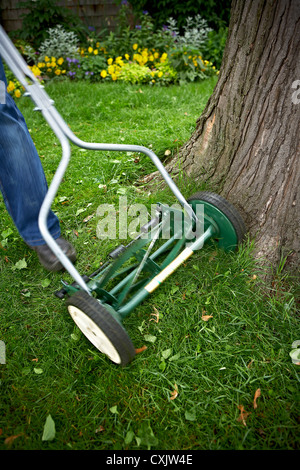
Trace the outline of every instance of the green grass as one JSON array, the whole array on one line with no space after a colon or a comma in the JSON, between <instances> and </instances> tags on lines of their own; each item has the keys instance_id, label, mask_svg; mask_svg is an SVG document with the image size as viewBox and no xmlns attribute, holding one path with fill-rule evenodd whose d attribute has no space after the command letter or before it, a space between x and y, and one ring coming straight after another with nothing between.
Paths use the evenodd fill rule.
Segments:
<instances>
[{"instance_id":1,"label":"green grass","mask_svg":"<svg viewBox=\"0 0 300 470\"><path fill-rule=\"evenodd\" d=\"M17 234L1 200L0 235L6 241L0 249L1 292L0 313L0 339L6 343L6 364L0 364L0 449L108 449L220 450L228 449L297 449L299 441L299 370L289 357L292 342L300 338L294 289L288 277L278 274L272 287L261 289L262 273L251 258L252 244L246 241L236 253L225 253L210 244L198 252L125 320L125 326L136 348L148 345L125 369L114 365L88 342L69 317L64 302L52 295L60 286L61 279L70 280L67 274L47 273ZM174 151L188 139L213 89L214 80L165 89L117 85L94 85L59 82L48 86L47 90L64 118L80 138L89 141L141 144L152 148L163 160L166 149ZM100 241L96 235L97 218L95 214L98 206L106 201L117 205L120 194L128 197L128 204L140 202L148 206L157 202L173 203L174 199L168 190L137 189L136 182L154 169L152 163L145 156L86 152L74 147L71 161L53 206L60 217L63 231L76 247L78 254L77 268L82 275L92 271L120 241ZM52 178L61 156L59 143L40 114L32 112L32 103L23 98L19 103L40 155L48 180ZM52 441L42 441L44 424L49 413L55 422L56 434ZM195 183L182 177L177 183L186 197L196 191ZM239 419L242 405L248 414L244 423ZM24 258L28 266L17 270L16 263ZM260 388L256 410L253 406L255 393ZM146 342L147 334L156 337L155 343ZM157 311L160 315L158 323L154 321ZM203 314L211 316L206 322L202 318ZM171 400L174 389L179 393ZM87 223L83 219L94 214ZM13 232L6 236L4 232L9 229Z\"/></svg>"}]
</instances>

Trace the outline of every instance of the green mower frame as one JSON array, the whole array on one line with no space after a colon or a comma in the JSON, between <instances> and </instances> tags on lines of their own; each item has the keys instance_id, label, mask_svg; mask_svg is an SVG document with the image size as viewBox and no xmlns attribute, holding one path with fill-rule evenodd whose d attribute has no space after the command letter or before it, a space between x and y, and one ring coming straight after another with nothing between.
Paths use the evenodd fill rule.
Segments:
<instances>
[{"instance_id":1,"label":"green mower frame","mask_svg":"<svg viewBox=\"0 0 300 470\"><path fill-rule=\"evenodd\" d=\"M160 286L168 277L209 240L216 240L219 246L226 250L234 250L242 240L246 230L241 216L234 206L217 194L209 192L199 192L185 199L155 153L145 147L132 145L88 143L78 139L57 111L54 104L0 25L0 38L1 54L8 66L26 90L26 95L31 97L36 106L35 110L40 111L60 141L62 149L62 158L50 185L39 214L39 226L43 239L75 281L71 284L62 281L64 287L55 293L60 299L67 297L66 302L69 313L77 325L94 346L109 357L114 363L125 365L135 357L135 348L123 325L123 321L134 309ZM140 152L148 156L153 162L180 204L179 209L158 203L155 217L147 224L141 228L141 233L126 246L120 245L108 255L108 261L89 276L81 276L50 234L47 227L47 218L53 201L66 170L70 159L70 142L82 148L99 151ZM164 238L164 227L171 233L168 239Z\"/></svg>"}]
</instances>

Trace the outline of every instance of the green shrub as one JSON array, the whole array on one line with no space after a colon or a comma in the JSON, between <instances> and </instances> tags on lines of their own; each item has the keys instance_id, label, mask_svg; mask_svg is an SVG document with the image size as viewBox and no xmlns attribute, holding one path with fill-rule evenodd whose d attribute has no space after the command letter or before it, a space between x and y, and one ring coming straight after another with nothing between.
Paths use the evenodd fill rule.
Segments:
<instances>
[{"instance_id":1,"label":"green shrub","mask_svg":"<svg viewBox=\"0 0 300 470\"><path fill-rule=\"evenodd\" d=\"M45 56L64 57L75 57L79 55L78 53L79 43L78 39L74 32L65 30L62 25L57 25L56 27L48 29L48 33L49 37L43 41L39 49L40 56L39 60L44 60Z\"/></svg>"},{"instance_id":2,"label":"green shrub","mask_svg":"<svg viewBox=\"0 0 300 470\"><path fill-rule=\"evenodd\" d=\"M143 65L140 65L136 63L127 63L122 67L118 77L122 81L127 82L133 84L141 84L150 83L152 79L151 70L147 67Z\"/></svg>"},{"instance_id":3,"label":"green shrub","mask_svg":"<svg viewBox=\"0 0 300 470\"><path fill-rule=\"evenodd\" d=\"M223 27L216 31L213 30L208 33L208 37L203 49L203 55L208 59L206 60L212 61L217 68L220 68L222 60L224 50L226 43L228 32L228 27Z\"/></svg>"},{"instance_id":4,"label":"green shrub","mask_svg":"<svg viewBox=\"0 0 300 470\"><path fill-rule=\"evenodd\" d=\"M22 15L22 26L21 30L17 32L18 38L28 41L33 45L35 49L38 49L43 41L47 38L47 30L60 24L67 30L71 30L75 28L79 30L83 27L81 22L78 17L71 13L67 8L57 5L55 0L42 0L36 1L26 0L18 3L18 8L23 8L28 10L28 12Z\"/></svg>"}]
</instances>

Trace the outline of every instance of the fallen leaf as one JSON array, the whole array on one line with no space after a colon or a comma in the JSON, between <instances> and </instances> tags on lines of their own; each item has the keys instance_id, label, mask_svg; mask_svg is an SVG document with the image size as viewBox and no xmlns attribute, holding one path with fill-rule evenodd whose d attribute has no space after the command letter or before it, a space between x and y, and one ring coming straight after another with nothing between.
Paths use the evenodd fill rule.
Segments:
<instances>
[{"instance_id":1,"label":"fallen leaf","mask_svg":"<svg viewBox=\"0 0 300 470\"><path fill-rule=\"evenodd\" d=\"M18 261L18 263L17 261L12 269L14 270L17 269L19 270L27 268L27 263L24 257L23 259Z\"/></svg>"},{"instance_id":2,"label":"fallen leaf","mask_svg":"<svg viewBox=\"0 0 300 470\"><path fill-rule=\"evenodd\" d=\"M167 359L171 356L172 352L172 349L167 349L163 351L162 354L162 358L166 360Z\"/></svg>"},{"instance_id":3,"label":"fallen leaf","mask_svg":"<svg viewBox=\"0 0 300 470\"><path fill-rule=\"evenodd\" d=\"M250 369L250 366L251 368L253 361L254 363L253 359L252 359L247 366L248 369Z\"/></svg>"},{"instance_id":4,"label":"fallen leaf","mask_svg":"<svg viewBox=\"0 0 300 470\"><path fill-rule=\"evenodd\" d=\"M44 288L49 286L51 282L51 280L47 278L41 281L42 288L43 286Z\"/></svg>"},{"instance_id":5,"label":"fallen leaf","mask_svg":"<svg viewBox=\"0 0 300 470\"><path fill-rule=\"evenodd\" d=\"M254 396L253 408L256 409L257 407L257 398L260 397L261 393L261 390L259 389L257 389Z\"/></svg>"},{"instance_id":6,"label":"fallen leaf","mask_svg":"<svg viewBox=\"0 0 300 470\"><path fill-rule=\"evenodd\" d=\"M176 398L178 395L178 388L176 384L174 386L174 390L171 394L170 400L172 400L176 399Z\"/></svg>"},{"instance_id":7,"label":"fallen leaf","mask_svg":"<svg viewBox=\"0 0 300 470\"><path fill-rule=\"evenodd\" d=\"M78 215L86 210L86 208L81 208L79 209L78 209L75 215L78 216Z\"/></svg>"},{"instance_id":8,"label":"fallen leaf","mask_svg":"<svg viewBox=\"0 0 300 470\"><path fill-rule=\"evenodd\" d=\"M147 349L147 347L148 346L144 345L140 348L135 349L136 354L137 354L141 353Z\"/></svg>"},{"instance_id":9,"label":"fallen leaf","mask_svg":"<svg viewBox=\"0 0 300 470\"><path fill-rule=\"evenodd\" d=\"M92 214L83 219L84 224L85 223L92 219L94 217L95 213Z\"/></svg>"},{"instance_id":10,"label":"fallen leaf","mask_svg":"<svg viewBox=\"0 0 300 470\"><path fill-rule=\"evenodd\" d=\"M55 437L56 432L55 427L55 423L50 414L49 414L46 419L44 426L42 438L43 441L50 441L54 439Z\"/></svg>"},{"instance_id":11,"label":"fallen leaf","mask_svg":"<svg viewBox=\"0 0 300 470\"><path fill-rule=\"evenodd\" d=\"M152 335L144 335L144 337L145 341L153 343L156 341L157 337Z\"/></svg>"},{"instance_id":12,"label":"fallen leaf","mask_svg":"<svg viewBox=\"0 0 300 470\"><path fill-rule=\"evenodd\" d=\"M155 313L151 313L151 317L152 316L156 318L151 318L150 321L152 320L156 322L157 324L159 320L159 315L160 315L157 309L155 308L157 307L153 307L153 308L155 311Z\"/></svg>"},{"instance_id":13,"label":"fallen leaf","mask_svg":"<svg viewBox=\"0 0 300 470\"><path fill-rule=\"evenodd\" d=\"M101 424L95 431L95 433L102 432L105 430L103 426Z\"/></svg>"},{"instance_id":14,"label":"fallen leaf","mask_svg":"<svg viewBox=\"0 0 300 470\"><path fill-rule=\"evenodd\" d=\"M244 406L242 405L238 405L238 408L240 411L241 412L239 418L238 417L237 421L242 422L246 427L246 420L248 417L250 413L245 411Z\"/></svg>"},{"instance_id":15,"label":"fallen leaf","mask_svg":"<svg viewBox=\"0 0 300 470\"><path fill-rule=\"evenodd\" d=\"M189 421L195 421L196 419L196 414L194 410L192 409L193 410L189 410L185 411L185 419Z\"/></svg>"},{"instance_id":16,"label":"fallen leaf","mask_svg":"<svg viewBox=\"0 0 300 470\"><path fill-rule=\"evenodd\" d=\"M17 434L19 435L14 435L9 437L4 440L4 444L9 446L12 445L12 444L16 438L20 437L23 434Z\"/></svg>"},{"instance_id":17,"label":"fallen leaf","mask_svg":"<svg viewBox=\"0 0 300 470\"><path fill-rule=\"evenodd\" d=\"M202 315L202 319L203 321L207 321L211 318L213 318L213 316L211 315Z\"/></svg>"}]
</instances>

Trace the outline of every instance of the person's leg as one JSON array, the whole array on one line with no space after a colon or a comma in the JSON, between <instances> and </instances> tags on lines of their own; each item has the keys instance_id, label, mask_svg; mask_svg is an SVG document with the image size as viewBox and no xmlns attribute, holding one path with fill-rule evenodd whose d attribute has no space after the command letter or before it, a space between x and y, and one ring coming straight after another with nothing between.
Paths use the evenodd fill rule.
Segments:
<instances>
[{"instance_id":1,"label":"person's leg","mask_svg":"<svg viewBox=\"0 0 300 470\"><path fill-rule=\"evenodd\" d=\"M50 265L44 263L40 256L53 257L51 250L47 247L38 227L38 217L41 205L47 192L47 184L43 169L36 149L32 140L23 116L17 107L12 97L6 92L4 103L0 103L0 187L6 207L14 222L18 231L25 242L37 252L41 261L47 269L56 270L53 265L58 263L56 258L49 260ZM50 234L57 240L60 236L60 228L59 221L54 213L50 211L47 222ZM3 66L0 59L0 79L7 85ZM75 250L73 249L71 257L74 261Z\"/></svg>"}]
</instances>

